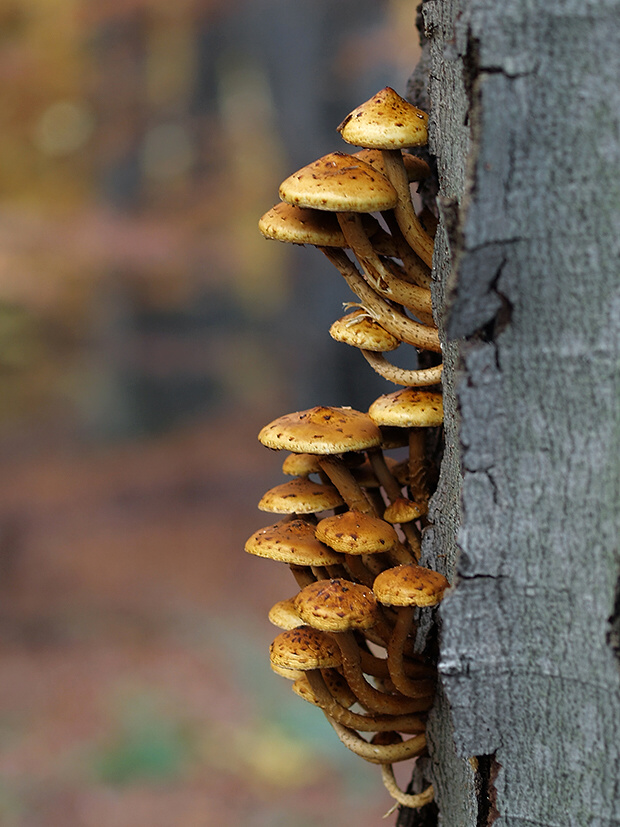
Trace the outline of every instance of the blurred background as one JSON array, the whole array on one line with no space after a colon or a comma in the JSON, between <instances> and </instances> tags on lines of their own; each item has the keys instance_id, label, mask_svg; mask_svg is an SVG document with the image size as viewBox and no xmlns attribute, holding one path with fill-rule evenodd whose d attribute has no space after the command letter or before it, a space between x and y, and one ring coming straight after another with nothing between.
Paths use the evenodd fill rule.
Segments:
<instances>
[{"instance_id":1,"label":"blurred background","mask_svg":"<svg viewBox=\"0 0 620 827\"><path fill-rule=\"evenodd\" d=\"M334 129L348 112L388 83L401 93L418 58L415 5L408 0L175 0L3 0L0 11L0 449L3 467L0 502L0 823L5 827L248 827L377 825L391 803L374 768L346 752L316 709L302 701L268 667L268 644L277 632L265 617L271 604L296 590L288 570L243 553L246 537L274 519L255 508L264 490L282 481L281 458L258 445L256 433L281 413L321 403L365 408L385 387L356 352L331 340L326 330L352 295L317 251L265 241L257 231L257 219L276 202L280 180L328 151L345 148Z\"/></svg>"}]
</instances>

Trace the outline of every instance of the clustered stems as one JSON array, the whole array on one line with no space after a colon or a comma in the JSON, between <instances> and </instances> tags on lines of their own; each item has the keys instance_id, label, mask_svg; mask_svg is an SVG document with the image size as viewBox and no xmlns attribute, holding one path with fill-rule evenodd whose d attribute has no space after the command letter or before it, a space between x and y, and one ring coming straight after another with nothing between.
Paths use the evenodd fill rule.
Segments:
<instances>
[{"instance_id":1,"label":"clustered stems","mask_svg":"<svg viewBox=\"0 0 620 827\"><path fill-rule=\"evenodd\" d=\"M297 694L321 708L344 746L366 761L380 765L384 787L401 807L421 807L433 799L432 784L416 796L399 790L391 765L424 754L426 716L433 703L438 669L429 652L416 649L416 621L440 601L449 582L440 574L418 564L431 494L424 433L442 425L441 366L405 369L392 365L383 354L402 345L413 355L441 353L438 330L434 323L430 291L433 241L414 212L408 180L419 180L427 168L421 160L405 162L402 149L426 143L427 116L387 87L344 119L338 129L345 141L366 149L353 156L334 151L288 177L279 188L282 202L260 218L259 227L267 238L316 246L338 270L358 300L355 311L335 322L330 333L338 340L357 347L375 372L402 389L379 396L366 412L321 406L282 416L262 428L258 439L268 447L302 456L285 461L285 471L297 479L266 492L258 507L288 517L256 533L245 543L248 552L289 564L300 591L287 601L287 612L269 612L272 622L284 629L271 644L273 670L294 680ZM409 450L400 463L385 453L398 445ZM381 224L363 213L382 216ZM370 741L358 733L375 733Z\"/></svg>"}]
</instances>

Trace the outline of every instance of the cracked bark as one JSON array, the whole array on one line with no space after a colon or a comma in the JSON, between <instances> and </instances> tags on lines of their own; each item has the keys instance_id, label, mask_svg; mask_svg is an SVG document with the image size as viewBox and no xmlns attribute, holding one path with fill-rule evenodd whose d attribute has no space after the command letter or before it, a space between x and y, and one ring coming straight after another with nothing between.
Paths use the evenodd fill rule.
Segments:
<instances>
[{"instance_id":1,"label":"cracked bark","mask_svg":"<svg viewBox=\"0 0 620 827\"><path fill-rule=\"evenodd\" d=\"M430 43L431 148L438 160L440 225L436 244L434 300L445 344L446 447L438 490L432 502L433 525L423 537L423 557L456 583L441 609L440 671L442 688L429 728L430 757L422 768L436 784L438 813L423 822L413 813L401 812L398 825L439 823L448 827L547 825L620 826L620 554L618 549L620 432L618 394L620 315L618 268L620 248L620 3L615 0L529 0L426 0L422 10ZM422 85L415 79L410 89L418 101Z\"/></svg>"}]
</instances>

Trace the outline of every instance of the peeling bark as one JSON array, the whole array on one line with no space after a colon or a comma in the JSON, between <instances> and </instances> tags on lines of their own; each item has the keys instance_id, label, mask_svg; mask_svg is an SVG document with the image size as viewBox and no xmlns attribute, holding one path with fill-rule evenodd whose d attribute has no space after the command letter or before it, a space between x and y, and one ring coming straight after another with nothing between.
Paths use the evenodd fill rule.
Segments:
<instances>
[{"instance_id":1,"label":"peeling bark","mask_svg":"<svg viewBox=\"0 0 620 827\"><path fill-rule=\"evenodd\" d=\"M429 725L429 771L437 789L438 824L453 827L550 825L620 826L619 516L620 438L618 379L620 330L620 3L615 0L503 0L427 0L422 9L430 44L431 148L438 160L440 225L436 243L433 297L444 337L446 446L438 490L432 502L432 526L423 537L423 557L456 583L441 607L440 673L443 689ZM402 813L398 824L417 824L413 815ZM477 773L467 759L479 755Z\"/></svg>"}]
</instances>

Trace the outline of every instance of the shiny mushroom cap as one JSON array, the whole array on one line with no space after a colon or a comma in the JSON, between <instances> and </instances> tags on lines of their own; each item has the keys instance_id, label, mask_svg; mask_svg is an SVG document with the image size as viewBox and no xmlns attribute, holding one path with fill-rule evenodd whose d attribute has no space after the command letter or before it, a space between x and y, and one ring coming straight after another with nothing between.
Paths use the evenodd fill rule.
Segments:
<instances>
[{"instance_id":1,"label":"shiny mushroom cap","mask_svg":"<svg viewBox=\"0 0 620 827\"><path fill-rule=\"evenodd\" d=\"M301 514L316 513L342 505L344 501L334 486L314 482L306 478L297 478L269 489L263 496L257 505L260 510L280 514Z\"/></svg>"},{"instance_id":2,"label":"shiny mushroom cap","mask_svg":"<svg viewBox=\"0 0 620 827\"><path fill-rule=\"evenodd\" d=\"M411 104L388 86L378 92L370 99L351 112L337 128L345 142L362 147L380 149L399 149L427 144L428 138L428 115Z\"/></svg>"},{"instance_id":3,"label":"shiny mushroom cap","mask_svg":"<svg viewBox=\"0 0 620 827\"><path fill-rule=\"evenodd\" d=\"M400 341L373 319L362 309L357 309L336 320L331 326L329 332L331 337L337 341L359 348L376 352L385 352L394 350L399 347Z\"/></svg>"},{"instance_id":4,"label":"shiny mushroom cap","mask_svg":"<svg viewBox=\"0 0 620 827\"><path fill-rule=\"evenodd\" d=\"M311 409L282 416L265 426L258 435L259 441L268 448L289 450L297 453L330 454L361 450L379 445L382 436L378 428L367 414L347 408L320 406Z\"/></svg>"},{"instance_id":5,"label":"shiny mushroom cap","mask_svg":"<svg viewBox=\"0 0 620 827\"><path fill-rule=\"evenodd\" d=\"M398 542L398 536L394 528L382 519L355 511L349 511L344 513L324 518L316 525L316 537L334 550L349 554L363 554L387 551Z\"/></svg>"},{"instance_id":6,"label":"shiny mushroom cap","mask_svg":"<svg viewBox=\"0 0 620 827\"><path fill-rule=\"evenodd\" d=\"M270 660L273 665L290 669L306 670L339 666L342 660L339 648L335 641L323 632L308 626L302 626L282 632L275 638L270 647Z\"/></svg>"},{"instance_id":7,"label":"shiny mushroom cap","mask_svg":"<svg viewBox=\"0 0 620 827\"><path fill-rule=\"evenodd\" d=\"M382 571L375 579L373 586L373 591L377 600L384 605L401 606L433 606L440 602L449 583L447 579L439 573L415 564L406 564Z\"/></svg>"},{"instance_id":8,"label":"shiny mushroom cap","mask_svg":"<svg viewBox=\"0 0 620 827\"><path fill-rule=\"evenodd\" d=\"M422 505L403 497L398 497L384 510L383 519L389 523L396 524L406 523L416 520L428 512L426 504Z\"/></svg>"},{"instance_id":9,"label":"shiny mushroom cap","mask_svg":"<svg viewBox=\"0 0 620 827\"><path fill-rule=\"evenodd\" d=\"M331 565L341 562L341 557L334 551L317 540L314 534L314 527L301 519L293 519L262 528L257 531L246 541L245 550L253 555L286 563L290 565L311 566Z\"/></svg>"},{"instance_id":10,"label":"shiny mushroom cap","mask_svg":"<svg viewBox=\"0 0 620 827\"><path fill-rule=\"evenodd\" d=\"M295 599L295 607L306 624L314 628L327 632L342 632L357 629L368 629L375 625L379 619L379 612L375 597L368 587L349 581L338 578L337 579L316 581L302 589Z\"/></svg>"},{"instance_id":11,"label":"shiny mushroom cap","mask_svg":"<svg viewBox=\"0 0 620 827\"><path fill-rule=\"evenodd\" d=\"M396 191L390 182L379 172L362 160L341 152L333 152L300 169L283 181L278 192L283 201L297 206L327 211L368 213L391 209L398 203L398 197Z\"/></svg>"},{"instance_id":12,"label":"shiny mushroom cap","mask_svg":"<svg viewBox=\"0 0 620 827\"><path fill-rule=\"evenodd\" d=\"M429 427L441 425L443 421L443 403L442 394L435 392L407 388L403 390L381 396L372 403L368 412L372 420L380 426L415 427Z\"/></svg>"}]
</instances>

